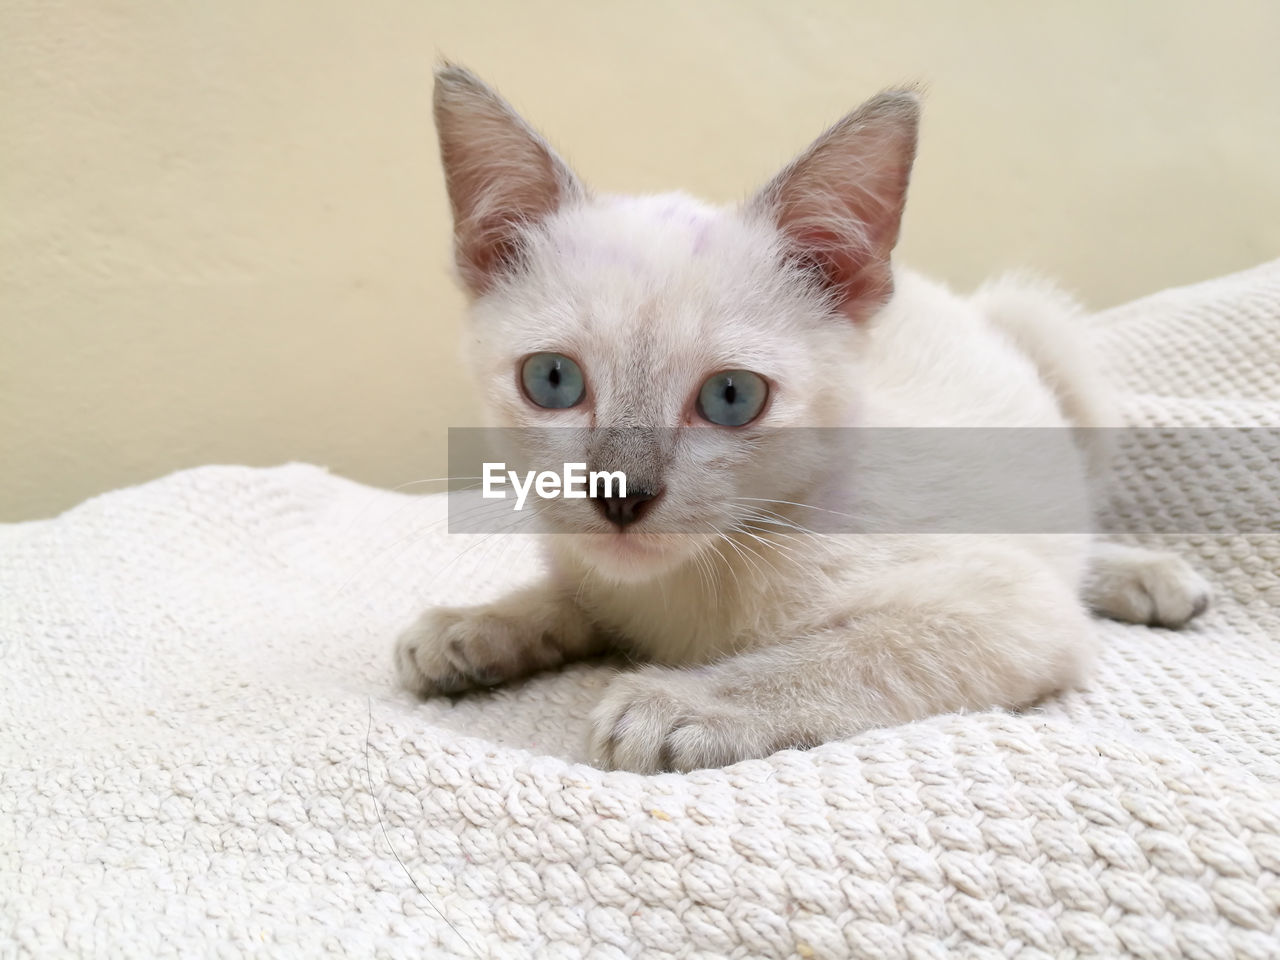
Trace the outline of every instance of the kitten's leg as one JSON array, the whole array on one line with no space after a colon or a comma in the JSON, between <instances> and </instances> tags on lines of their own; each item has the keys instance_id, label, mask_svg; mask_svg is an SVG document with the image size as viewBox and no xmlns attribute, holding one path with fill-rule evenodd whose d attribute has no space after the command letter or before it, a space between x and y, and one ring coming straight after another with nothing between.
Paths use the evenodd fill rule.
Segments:
<instances>
[{"instance_id":1,"label":"kitten's leg","mask_svg":"<svg viewBox=\"0 0 1280 960\"><path fill-rule=\"evenodd\" d=\"M792 746L811 746L872 727L907 722L938 713L1024 706L1080 680L1093 656L1094 626L1071 586L1032 561L967 556L956 562L929 562L904 567L866 591L851 607L795 637L697 668L648 667L615 679L593 716L592 757L603 766L650 772L719 766Z\"/></svg>"},{"instance_id":2,"label":"kitten's leg","mask_svg":"<svg viewBox=\"0 0 1280 960\"><path fill-rule=\"evenodd\" d=\"M600 651L604 646L588 620L563 587L546 582L527 587L486 605L473 607L445 607L429 609L398 638L394 656L401 685L423 696L458 692L473 687L494 685Z\"/></svg>"},{"instance_id":3,"label":"kitten's leg","mask_svg":"<svg viewBox=\"0 0 1280 960\"><path fill-rule=\"evenodd\" d=\"M1122 621L1168 627L1180 627L1207 609L1211 598L1211 587L1191 566L1175 554L1117 544L1100 542L1093 545L1083 594L1085 600L1096 613Z\"/></svg>"}]
</instances>

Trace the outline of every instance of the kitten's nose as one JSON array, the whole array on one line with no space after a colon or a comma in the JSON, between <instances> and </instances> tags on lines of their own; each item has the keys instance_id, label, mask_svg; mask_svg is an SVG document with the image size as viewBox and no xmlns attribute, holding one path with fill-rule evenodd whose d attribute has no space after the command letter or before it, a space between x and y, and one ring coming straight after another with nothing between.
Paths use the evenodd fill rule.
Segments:
<instances>
[{"instance_id":1,"label":"kitten's nose","mask_svg":"<svg viewBox=\"0 0 1280 960\"><path fill-rule=\"evenodd\" d=\"M591 498L604 517L620 529L624 528L639 519L647 508L649 503L657 498L661 492L644 489L638 489L624 497L609 497L599 496Z\"/></svg>"}]
</instances>

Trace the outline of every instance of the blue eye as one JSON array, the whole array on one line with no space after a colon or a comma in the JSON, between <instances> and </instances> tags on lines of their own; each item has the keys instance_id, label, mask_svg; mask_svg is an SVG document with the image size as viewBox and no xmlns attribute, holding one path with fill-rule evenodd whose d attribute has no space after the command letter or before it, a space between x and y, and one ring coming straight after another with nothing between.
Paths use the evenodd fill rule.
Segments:
<instances>
[{"instance_id":1,"label":"blue eye","mask_svg":"<svg viewBox=\"0 0 1280 960\"><path fill-rule=\"evenodd\" d=\"M729 370L715 374L706 380L699 392L697 403L698 412L704 419L719 425L736 427L744 425L755 419L762 410L768 395L768 388L764 379L755 373L741 370Z\"/></svg>"},{"instance_id":2,"label":"blue eye","mask_svg":"<svg viewBox=\"0 0 1280 960\"><path fill-rule=\"evenodd\" d=\"M535 404L543 408L562 409L575 406L581 399L585 391L583 375L577 364L572 360L562 355L553 353L540 353L526 357L521 368L521 382L526 396Z\"/></svg>"}]
</instances>

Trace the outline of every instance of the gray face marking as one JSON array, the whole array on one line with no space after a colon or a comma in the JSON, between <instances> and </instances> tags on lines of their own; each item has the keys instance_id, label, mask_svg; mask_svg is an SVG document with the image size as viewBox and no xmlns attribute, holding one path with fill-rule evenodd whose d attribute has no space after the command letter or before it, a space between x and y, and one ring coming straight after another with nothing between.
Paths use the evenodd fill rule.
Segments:
<instances>
[{"instance_id":1,"label":"gray face marking","mask_svg":"<svg viewBox=\"0 0 1280 960\"><path fill-rule=\"evenodd\" d=\"M604 427L593 432L587 444L587 461L589 471L621 471L626 475L628 493L657 493L664 488L666 468L670 455L672 430L644 427Z\"/></svg>"}]
</instances>

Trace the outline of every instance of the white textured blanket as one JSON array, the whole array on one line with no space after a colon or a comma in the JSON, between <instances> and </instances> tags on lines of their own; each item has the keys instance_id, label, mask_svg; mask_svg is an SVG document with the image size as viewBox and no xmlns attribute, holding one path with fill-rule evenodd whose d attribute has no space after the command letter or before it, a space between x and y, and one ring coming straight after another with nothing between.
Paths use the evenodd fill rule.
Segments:
<instances>
[{"instance_id":1,"label":"white textured blanket","mask_svg":"<svg viewBox=\"0 0 1280 960\"><path fill-rule=\"evenodd\" d=\"M447 537L440 499L369 490L306 465L266 470L209 466L96 498L57 519L0 529L0 956L324 955L431 957L1115 957L1280 957L1280 538L1199 535L1177 543L1216 583L1218 606L1184 633L1101 623L1106 649L1093 686L1030 713L952 716L690 776L605 774L576 762L607 667L584 664L491 694L418 704L393 688L390 651L394 635L428 602L480 600L530 574L535 562L529 538ZM1233 277L1165 293L1101 315L1096 321L1135 423L1280 424L1280 261Z\"/></svg>"}]
</instances>

